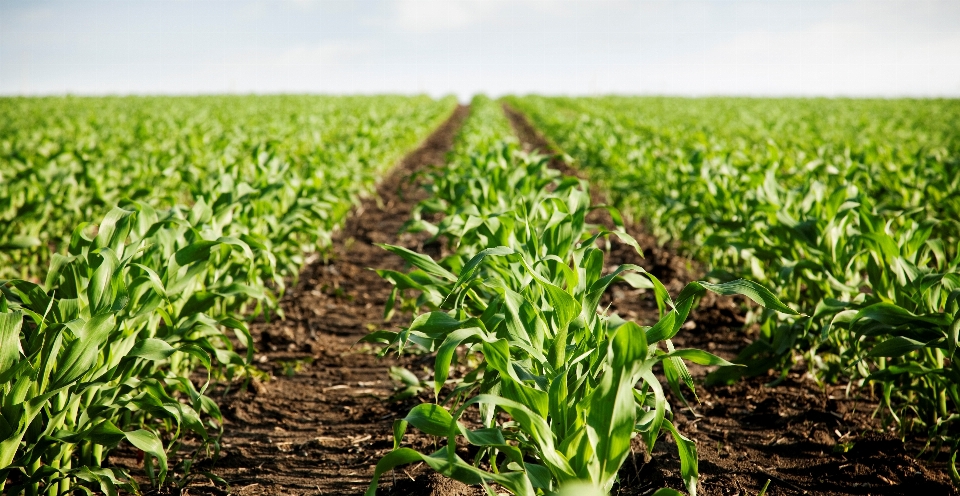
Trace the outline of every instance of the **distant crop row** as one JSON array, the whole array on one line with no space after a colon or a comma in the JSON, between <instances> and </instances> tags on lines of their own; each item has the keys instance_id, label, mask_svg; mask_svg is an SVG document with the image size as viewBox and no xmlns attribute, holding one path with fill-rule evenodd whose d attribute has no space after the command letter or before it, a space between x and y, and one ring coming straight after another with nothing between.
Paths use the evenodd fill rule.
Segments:
<instances>
[{"instance_id":1,"label":"distant crop row","mask_svg":"<svg viewBox=\"0 0 960 496\"><path fill-rule=\"evenodd\" d=\"M158 209L190 204L221 189L256 189L272 203L257 210L263 232L281 239L288 224L305 221L313 228L302 232L293 229L283 258L296 262L315 247L343 217L359 193L368 190L384 168L392 163L451 107L452 99L439 104L425 97L375 97L259 96L255 97L59 98L0 99L0 244L0 278L31 278L47 267L51 254L64 252L74 228L82 222L96 222L122 200L138 201Z\"/></svg>"},{"instance_id":2,"label":"distant crop row","mask_svg":"<svg viewBox=\"0 0 960 496\"><path fill-rule=\"evenodd\" d=\"M936 452L945 443L956 453L960 437L960 365L956 356L960 327L960 104L956 101L787 100L640 98L551 98L531 97L510 100L612 195L616 204L647 225L661 240L674 243L708 264L711 278L723 281L746 275L774 288L781 299L800 308L802 317L759 311L752 317L760 326L761 336L736 359L747 369L722 369L710 379L724 382L743 373L760 373L772 368L785 373L800 360L823 381L852 380L877 392L883 400L883 417L907 431L926 433Z\"/></svg>"},{"instance_id":3,"label":"distant crop row","mask_svg":"<svg viewBox=\"0 0 960 496\"><path fill-rule=\"evenodd\" d=\"M675 349L670 339L678 333L697 299L707 291L745 295L773 311L793 312L762 287L742 279L722 284L692 282L674 299L657 279L636 265L606 266L600 238L615 237L639 250L636 242L619 226L592 226L584 220L593 208L586 182L551 170L547 157L521 153L498 104L478 96L447 166L427 179L430 198L421 203L409 228L429 231L453 252L438 260L400 247L384 245L385 249L404 258L412 267L410 272L378 271L395 289L387 310L401 304L421 313L402 331L376 331L364 339L401 352L414 345L435 353L433 383L434 401L421 403L394 424L395 446L378 464L368 495L375 493L381 475L399 465L422 462L439 473L470 484L498 485L516 495L555 494L607 494L616 482L620 468L631 452L631 440L637 435L651 453L661 433L670 433L678 447L683 478L689 493L696 495L698 472L696 444L677 431L660 381L653 368L662 364L670 387L693 386L684 360L709 365L729 364L720 358L698 349ZM652 291L660 308L660 320L650 328L608 313L599 304L610 284L622 280ZM403 445L408 428L442 439L439 450L424 454ZM473 446L473 460L461 459L463 442ZM435 225L417 215L427 212L443 216ZM451 374L457 363L467 372ZM668 488L656 494L680 494Z\"/></svg>"},{"instance_id":4,"label":"distant crop row","mask_svg":"<svg viewBox=\"0 0 960 496\"><path fill-rule=\"evenodd\" d=\"M210 379L237 379L257 373L252 364L254 348L246 323L253 317L274 310L287 278L296 277L306 255L327 245L332 229L392 162L426 136L453 108L454 101L395 97L341 98L234 98L158 99L4 100L3 148L1 201L4 274L24 274L20 279L0 280L0 485L3 494L64 494L77 490L140 492L137 482L119 469L102 467L107 453L125 441L143 452L148 479L159 486L169 478L168 454L178 459L176 484L187 484L196 457L216 454L222 418L216 403L206 394ZM195 383L198 372L207 378Z\"/></svg>"}]
</instances>

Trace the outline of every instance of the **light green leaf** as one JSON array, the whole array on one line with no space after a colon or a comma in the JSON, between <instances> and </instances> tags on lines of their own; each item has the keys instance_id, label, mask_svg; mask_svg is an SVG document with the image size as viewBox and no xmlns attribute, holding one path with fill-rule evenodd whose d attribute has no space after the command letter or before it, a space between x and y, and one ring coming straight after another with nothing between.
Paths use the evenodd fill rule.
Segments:
<instances>
[{"instance_id":1,"label":"light green leaf","mask_svg":"<svg viewBox=\"0 0 960 496\"><path fill-rule=\"evenodd\" d=\"M378 244L376 245L399 256L412 265L420 269L433 276L452 282L456 281L457 277L453 274L439 265L432 259L428 256L414 252L408 249L402 247L385 244Z\"/></svg>"},{"instance_id":2,"label":"light green leaf","mask_svg":"<svg viewBox=\"0 0 960 496\"><path fill-rule=\"evenodd\" d=\"M159 438L153 432L142 429L124 433L126 438L133 446L156 458L159 469L158 479L161 484L164 482L167 471L167 460L165 451Z\"/></svg>"},{"instance_id":3,"label":"light green leaf","mask_svg":"<svg viewBox=\"0 0 960 496\"><path fill-rule=\"evenodd\" d=\"M701 365L713 366L717 365L722 366L743 366L738 364L734 364L722 358L705 351L697 349L678 349L663 356L663 358L674 357L685 359Z\"/></svg>"},{"instance_id":4,"label":"light green leaf","mask_svg":"<svg viewBox=\"0 0 960 496\"><path fill-rule=\"evenodd\" d=\"M799 315L799 313L782 303L770 290L759 284L743 279L741 279L720 284L713 284L701 281L698 283L709 290L722 295L731 295L738 294L746 296L756 303L773 310L792 315Z\"/></svg>"}]
</instances>

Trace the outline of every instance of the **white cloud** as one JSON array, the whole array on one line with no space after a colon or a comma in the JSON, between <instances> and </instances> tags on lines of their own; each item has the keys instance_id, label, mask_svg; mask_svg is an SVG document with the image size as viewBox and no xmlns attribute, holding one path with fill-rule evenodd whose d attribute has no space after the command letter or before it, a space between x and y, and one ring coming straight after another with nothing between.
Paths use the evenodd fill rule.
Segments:
<instances>
[{"instance_id":1,"label":"white cloud","mask_svg":"<svg viewBox=\"0 0 960 496\"><path fill-rule=\"evenodd\" d=\"M956 95L960 89L960 9L950 6L956 16L952 21L942 2L918 2L906 10L901 3L860 1L839 4L823 19L792 30L779 31L763 29L745 30L712 44L704 41L701 50L679 54L669 59L639 65L636 77L643 82L641 91L655 93L708 94L865 96L891 96L906 95L927 96Z\"/></svg>"},{"instance_id":2,"label":"white cloud","mask_svg":"<svg viewBox=\"0 0 960 496\"><path fill-rule=\"evenodd\" d=\"M493 15L502 7L503 3L497 0L472 0L460 1L438 0L397 0L392 7L396 15L390 20L403 30L416 33L423 33L461 29L469 25L481 22Z\"/></svg>"},{"instance_id":3,"label":"white cloud","mask_svg":"<svg viewBox=\"0 0 960 496\"><path fill-rule=\"evenodd\" d=\"M334 40L313 44L300 44L287 48L276 57L266 56L262 62L269 64L273 64L291 67L298 66L330 66L350 63L372 52L376 48L372 43L365 41Z\"/></svg>"},{"instance_id":4,"label":"white cloud","mask_svg":"<svg viewBox=\"0 0 960 496\"><path fill-rule=\"evenodd\" d=\"M596 7L611 0L593 0L589 2L549 0L394 0L391 5L392 17L386 20L403 31L422 34L453 31L493 23L510 23L512 14L521 11L532 10L536 12L545 12L554 15L569 11L571 6L578 4L588 4Z\"/></svg>"},{"instance_id":5,"label":"white cloud","mask_svg":"<svg viewBox=\"0 0 960 496\"><path fill-rule=\"evenodd\" d=\"M673 1L581 0L420 0L337 1L317 0L123 3L123 10L99 2L81 7L71 2L37 5L18 0L0 0L0 93L151 93L327 91L350 92L427 92L438 95L455 92L464 98L477 91L495 94L526 92L583 94L600 93L899 96L960 95L960 1L837 0L812 2L801 0L747 2L720 0Z\"/></svg>"}]
</instances>

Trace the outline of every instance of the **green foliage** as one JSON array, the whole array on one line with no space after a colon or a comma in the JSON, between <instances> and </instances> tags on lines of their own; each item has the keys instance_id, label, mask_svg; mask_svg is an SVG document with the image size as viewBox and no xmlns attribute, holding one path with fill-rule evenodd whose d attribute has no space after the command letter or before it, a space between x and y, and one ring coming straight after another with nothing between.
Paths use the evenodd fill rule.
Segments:
<instances>
[{"instance_id":1,"label":"green foliage","mask_svg":"<svg viewBox=\"0 0 960 496\"><path fill-rule=\"evenodd\" d=\"M735 360L749 367L714 374L713 381L728 381L742 374L777 369L784 372L802 358L818 378L828 381L849 379L881 389L887 420L899 423L904 433L914 430L926 433L933 444L960 442L960 367L956 359L960 288L960 105L957 101L785 100L638 98L556 98L524 97L510 100L610 191L616 204L647 223L661 239L676 242L709 265L712 277L721 280L749 276L775 289L778 297L801 308L802 317L758 311L751 320L760 324L761 337Z\"/></svg>"},{"instance_id":2,"label":"green foliage","mask_svg":"<svg viewBox=\"0 0 960 496\"><path fill-rule=\"evenodd\" d=\"M118 469L100 468L107 453L124 441L144 452L144 466L152 485L163 485L168 478L168 454L181 458L178 484L185 484L195 455L216 455L222 418L216 403L205 394L211 379L242 379L258 372L252 364L254 348L245 321L275 308L286 278L297 275L305 253L324 247L330 231L384 168L443 118L454 103L390 97L318 100L340 118L317 120L342 126L327 131L341 141L301 143L290 137L286 142L253 145L251 159L211 164L219 168L203 173L180 162L163 171L146 162L126 172L141 179L175 174L172 187L188 191L192 205L155 209L152 204L168 201L160 197L144 201L119 200L95 226L81 220L89 211L69 212L48 193L62 187L30 172L61 169L69 177L71 159L35 168L31 158L18 162L24 172L12 197L49 204L41 217L22 202L10 204L19 225L35 230L51 239L62 239L64 251L50 255L46 273L31 273L31 279L0 280L0 488L7 494L62 494L76 489L140 493L135 481ZM220 99L106 100L106 104L129 104L151 116L140 125L153 127L161 103L178 102L183 110ZM184 135L182 143L160 150L177 160L178 147L187 147L198 157L205 156L208 134ZM260 132L279 137L312 120L285 122L282 114ZM125 187L108 181L125 173L102 163L106 184L88 183L113 193ZM135 154L133 149L92 148L113 157ZM3 104L44 107L49 101L13 100ZM189 453L181 451L184 434L198 441ZM29 262L37 252L16 252L11 259ZM66 233L49 232L63 222L76 222ZM90 190L76 190L95 212ZM124 136L120 120L103 126ZM379 103L397 115L382 115L371 109ZM226 147L242 151L245 137ZM208 377L198 385L194 383L196 371ZM88 101L67 102L79 105L67 111L79 111ZM18 148L17 157L39 152ZM246 353L234 351L234 339L241 344ZM179 183L196 172L196 181ZM332 153L319 153L324 147L338 149ZM108 205L114 197L96 197ZM64 137L63 146L77 146ZM212 128L225 124L213 119ZM40 134L60 131L32 130Z\"/></svg>"},{"instance_id":3,"label":"green foliage","mask_svg":"<svg viewBox=\"0 0 960 496\"><path fill-rule=\"evenodd\" d=\"M0 98L0 213L0 278L35 279L47 266L53 254L65 251L75 225L101 218L123 200L137 201L158 209L195 203L222 189L248 196L250 203L238 212L261 237L289 240L271 248L284 272L294 275L304 256L328 241L329 234L362 194L369 192L380 174L450 113L454 100L433 101L426 97L228 96L196 97ZM224 184L223 176L229 176L234 183Z\"/></svg>"},{"instance_id":4,"label":"green foliage","mask_svg":"<svg viewBox=\"0 0 960 496\"><path fill-rule=\"evenodd\" d=\"M392 303L426 310L401 332L377 331L363 341L384 343L399 350L414 344L435 353L433 388L437 402L418 405L394 425L396 449L379 461L368 495L375 494L379 476L399 465L421 461L443 474L469 484L497 484L518 495L550 494L582 481L601 494L610 491L637 435L650 451L665 429L679 446L682 476L690 493L695 495L698 478L696 444L675 430L664 391L652 369L660 363L678 373L667 374L669 387L679 390L682 376L690 376L684 361L729 365L724 360L700 350L675 350L670 340L678 332L696 301L708 290L723 294L746 294L767 305L789 311L768 290L743 280L724 284L690 283L674 301L660 282L637 265L624 265L607 272L599 238L612 235L637 245L623 230L607 231L584 222L592 207L586 183L549 169L546 157L527 155L495 137L510 132L496 104L479 97L445 173L430 176L431 197L420 206L444 215L436 226L419 219L411 224L445 240L453 253L437 261L399 247L383 246L411 263L411 272L379 271L395 288ZM648 328L607 313L599 306L604 291L626 273L638 274L633 283L653 290L664 311L659 323ZM401 446L403 433L411 426L429 435L447 439L446 445L427 455ZM460 437L478 451L472 462L462 459L456 450ZM475 405L479 412L480 426L464 421L464 413ZM451 378L452 366L459 361L469 372ZM418 295L406 300L408 291Z\"/></svg>"}]
</instances>

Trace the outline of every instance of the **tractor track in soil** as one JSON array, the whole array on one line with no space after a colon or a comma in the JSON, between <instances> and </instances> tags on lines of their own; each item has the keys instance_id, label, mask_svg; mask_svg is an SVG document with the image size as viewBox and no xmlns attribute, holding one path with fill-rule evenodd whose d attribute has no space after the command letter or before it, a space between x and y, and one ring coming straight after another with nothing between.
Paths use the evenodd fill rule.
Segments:
<instances>
[{"instance_id":1,"label":"tractor track in soil","mask_svg":"<svg viewBox=\"0 0 960 496\"><path fill-rule=\"evenodd\" d=\"M776 376L745 378L733 385L705 387L702 380L710 369L690 364L700 404L687 392L696 414L683 407L679 398L672 397L678 430L698 443L700 480L698 495L757 495L769 479L768 495L959 495L946 472L947 453L930 462L929 451L922 461L914 456L923 449L924 440L914 438L902 443L872 415L879 403L866 392L853 391L847 394L845 385L819 386L797 366L782 383L773 387L764 386ZM743 329L742 300L707 295L673 342L679 348L702 348L729 360L756 337L756 330ZM647 258L641 258L630 248L614 241L608 262L612 267L624 263L638 264L661 280L674 297L685 284L703 276L702 266L661 245L640 225L627 223L626 230L637 239ZM635 439L634 456L621 470L621 483L612 494L635 495L649 494L666 485L683 491L676 448L669 436L662 437L650 462L644 463L643 448ZM654 298L622 284L613 286L607 301L611 310L649 326L658 318ZM504 104L504 109L525 149L553 155L553 147L521 113ZM551 166L569 175L585 176L555 155ZM594 185L590 190L595 205L606 202ZM610 225L609 215L598 215L590 221ZM853 443L846 453L839 447Z\"/></svg>"}]
</instances>

